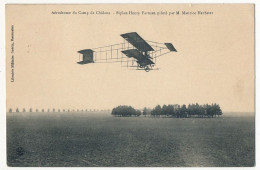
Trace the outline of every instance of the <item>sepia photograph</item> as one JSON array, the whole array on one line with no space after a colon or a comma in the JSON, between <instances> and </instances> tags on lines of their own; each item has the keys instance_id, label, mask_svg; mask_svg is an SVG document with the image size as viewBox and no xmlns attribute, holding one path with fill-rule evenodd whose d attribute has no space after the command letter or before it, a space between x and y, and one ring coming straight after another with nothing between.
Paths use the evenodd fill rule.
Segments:
<instances>
[{"instance_id":1,"label":"sepia photograph","mask_svg":"<svg viewBox=\"0 0 260 170\"><path fill-rule=\"evenodd\" d=\"M5 38L6 120L6 166L11 167L256 167L255 118L255 4L156 4L5 4Z\"/></svg>"}]
</instances>

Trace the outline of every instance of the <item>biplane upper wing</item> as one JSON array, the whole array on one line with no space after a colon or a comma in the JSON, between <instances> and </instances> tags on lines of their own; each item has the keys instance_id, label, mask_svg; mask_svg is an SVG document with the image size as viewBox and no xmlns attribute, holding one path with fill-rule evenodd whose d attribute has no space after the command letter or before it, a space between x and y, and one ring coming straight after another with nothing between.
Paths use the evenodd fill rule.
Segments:
<instances>
[{"instance_id":1,"label":"biplane upper wing","mask_svg":"<svg viewBox=\"0 0 260 170\"><path fill-rule=\"evenodd\" d=\"M135 61L141 65L145 66L146 65L154 64L154 62L145 56L136 49L128 49L130 50L125 50L121 52L124 53L126 56L130 58L131 57L135 58L137 61Z\"/></svg>"},{"instance_id":2,"label":"biplane upper wing","mask_svg":"<svg viewBox=\"0 0 260 170\"><path fill-rule=\"evenodd\" d=\"M121 34L122 37L136 48L141 51L144 52L150 51L154 51L154 49L142 38L135 32L131 32L129 33Z\"/></svg>"}]
</instances>

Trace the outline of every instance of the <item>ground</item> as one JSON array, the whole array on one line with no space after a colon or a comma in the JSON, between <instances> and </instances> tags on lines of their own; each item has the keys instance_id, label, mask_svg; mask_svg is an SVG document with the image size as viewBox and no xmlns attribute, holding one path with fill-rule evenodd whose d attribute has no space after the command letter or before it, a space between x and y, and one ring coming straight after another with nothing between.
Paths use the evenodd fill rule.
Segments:
<instances>
[{"instance_id":1,"label":"ground","mask_svg":"<svg viewBox=\"0 0 260 170\"><path fill-rule=\"evenodd\" d=\"M116 167L199 167L237 167L244 166L249 167L255 165L255 132L254 117L239 117L201 118L188 118L184 119L170 118L120 117L113 117L109 115L104 115L80 113L7 113L7 166L89 166L93 167L98 166L105 167L109 166Z\"/></svg>"}]
</instances>

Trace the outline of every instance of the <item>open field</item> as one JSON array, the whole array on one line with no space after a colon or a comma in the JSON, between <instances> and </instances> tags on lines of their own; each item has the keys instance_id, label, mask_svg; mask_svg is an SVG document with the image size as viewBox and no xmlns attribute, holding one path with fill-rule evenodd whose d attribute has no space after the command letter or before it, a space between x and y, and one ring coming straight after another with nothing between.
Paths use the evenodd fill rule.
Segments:
<instances>
[{"instance_id":1,"label":"open field","mask_svg":"<svg viewBox=\"0 0 260 170\"><path fill-rule=\"evenodd\" d=\"M89 166L93 167L98 166L105 167L109 166L116 167L140 167L149 166L176 167L205 166L207 167L254 166L255 161L255 132L254 117L242 117L208 118L204 119L194 118L181 119L173 118L115 117L107 115L88 115L81 113L7 113L7 162L8 166Z\"/></svg>"}]
</instances>

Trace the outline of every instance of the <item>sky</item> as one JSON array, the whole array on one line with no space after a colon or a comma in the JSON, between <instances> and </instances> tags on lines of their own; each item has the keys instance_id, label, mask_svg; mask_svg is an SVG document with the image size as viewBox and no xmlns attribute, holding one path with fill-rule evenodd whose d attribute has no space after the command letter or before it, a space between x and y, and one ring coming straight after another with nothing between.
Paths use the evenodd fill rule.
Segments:
<instances>
[{"instance_id":1,"label":"sky","mask_svg":"<svg viewBox=\"0 0 260 170\"><path fill-rule=\"evenodd\" d=\"M7 98L7 108L36 108L85 109L110 109L118 105L131 105L137 108L148 107L153 107L158 104L162 104L218 103L224 112L254 112L254 10L253 5L190 5L176 4L174 5L51 5L7 5L6 10L6 34ZM167 54L158 58L155 66L161 69L148 72L122 68L119 63L78 65L78 50L92 48L124 42L120 34L136 31L143 39L161 42L172 42L178 52ZM159 15L154 16L148 15L115 15L117 11L149 12L153 11L158 12L164 11L168 13L178 11L194 12L203 11L213 12L212 15ZM14 54L15 60L14 75L15 81L11 82L11 70L10 66L11 58L11 25L14 25ZM74 11L78 12L101 11L110 12L110 15L99 14L91 15L82 14L72 15L51 14L55 11Z\"/></svg>"}]
</instances>

